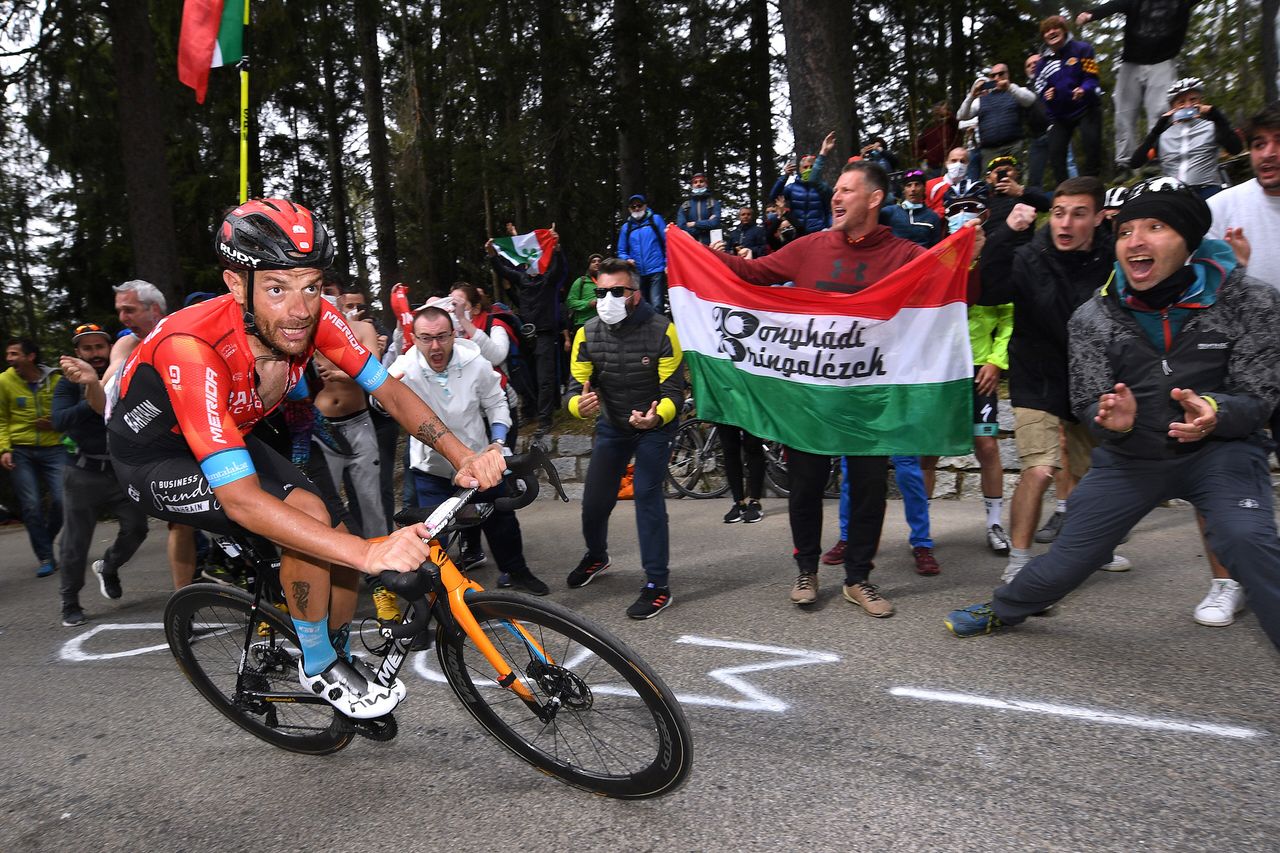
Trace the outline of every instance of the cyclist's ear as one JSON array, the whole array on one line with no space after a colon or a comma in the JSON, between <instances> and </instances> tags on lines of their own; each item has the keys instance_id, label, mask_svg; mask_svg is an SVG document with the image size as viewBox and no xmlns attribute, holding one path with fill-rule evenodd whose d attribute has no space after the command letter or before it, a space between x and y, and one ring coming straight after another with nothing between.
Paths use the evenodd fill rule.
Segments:
<instances>
[{"instance_id":1,"label":"cyclist's ear","mask_svg":"<svg viewBox=\"0 0 1280 853\"><path fill-rule=\"evenodd\" d=\"M229 290L234 296L237 303L243 306L245 303L245 277L243 273L229 269L224 269L222 273L223 280Z\"/></svg>"}]
</instances>

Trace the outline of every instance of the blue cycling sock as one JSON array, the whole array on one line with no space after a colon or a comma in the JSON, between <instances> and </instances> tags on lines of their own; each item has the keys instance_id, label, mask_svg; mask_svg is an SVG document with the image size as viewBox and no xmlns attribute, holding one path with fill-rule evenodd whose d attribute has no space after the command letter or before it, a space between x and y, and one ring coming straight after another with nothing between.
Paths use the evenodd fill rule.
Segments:
<instances>
[{"instance_id":1,"label":"blue cycling sock","mask_svg":"<svg viewBox=\"0 0 1280 853\"><path fill-rule=\"evenodd\" d=\"M304 662L303 671L310 677L322 672L337 660L337 654L329 638L326 617L318 621L305 621L294 618L292 620L297 631Z\"/></svg>"},{"instance_id":2,"label":"blue cycling sock","mask_svg":"<svg viewBox=\"0 0 1280 853\"><path fill-rule=\"evenodd\" d=\"M350 623L346 623L337 628L329 627L328 634L330 642L336 651L349 661L351 660L350 641Z\"/></svg>"}]
</instances>

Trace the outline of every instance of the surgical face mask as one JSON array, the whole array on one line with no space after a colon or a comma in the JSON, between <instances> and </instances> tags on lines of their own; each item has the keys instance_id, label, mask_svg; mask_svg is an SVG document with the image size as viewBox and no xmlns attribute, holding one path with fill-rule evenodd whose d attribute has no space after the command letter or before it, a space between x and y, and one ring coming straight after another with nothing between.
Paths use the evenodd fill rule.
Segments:
<instances>
[{"instance_id":1,"label":"surgical face mask","mask_svg":"<svg viewBox=\"0 0 1280 853\"><path fill-rule=\"evenodd\" d=\"M955 183L964 177L967 170L967 164L960 162L956 162L948 165L946 169L946 177L950 183Z\"/></svg>"},{"instance_id":2,"label":"surgical face mask","mask_svg":"<svg viewBox=\"0 0 1280 853\"><path fill-rule=\"evenodd\" d=\"M979 214L969 211L965 211L949 216L948 219L949 233L955 233L969 221L979 218Z\"/></svg>"},{"instance_id":3,"label":"surgical face mask","mask_svg":"<svg viewBox=\"0 0 1280 853\"><path fill-rule=\"evenodd\" d=\"M923 203L915 202L904 200L900 203L902 207L909 210L917 210L923 208Z\"/></svg>"},{"instance_id":4,"label":"surgical face mask","mask_svg":"<svg viewBox=\"0 0 1280 853\"><path fill-rule=\"evenodd\" d=\"M692 195L704 195L707 191L707 187L703 186L704 187L692 187Z\"/></svg>"},{"instance_id":5,"label":"surgical face mask","mask_svg":"<svg viewBox=\"0 0 1280 853\"><path fill-rule=\"evenodd\" d=\"M644 218L646 211L644 208L639 210L631 210L630 215L633 220L640 220Z\"/></svg>"},{"instance_id":6,"label":"surgical face mask","mask_svg":"<svg viewBox=\"0 0 1280 853\"><path fill-rule=\"evenodd\" d=\"M597 314L606 325L614 325L625 319L627 315L626 297L618 297L611 294L597 300Z\"/></svg>"}]
</instances>

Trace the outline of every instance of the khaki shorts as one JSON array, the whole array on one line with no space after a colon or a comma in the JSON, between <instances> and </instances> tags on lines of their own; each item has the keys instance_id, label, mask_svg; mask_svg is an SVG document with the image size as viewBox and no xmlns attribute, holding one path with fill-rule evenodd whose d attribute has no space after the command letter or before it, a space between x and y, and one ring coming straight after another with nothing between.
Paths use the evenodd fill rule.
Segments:
<instances>
[{"instance_id":1,"label":"khaki shorts","mask_svg":"<svg viewBox=\"0 0 1280 853\"><path fill-rule=\"evenodd\" d=\"M1064 421L1058 417L1045 411L1026 408L1014 407L1014 427L1016 447L1023 469L1038 466L1048 466L1057 469L1063 468L1059 437L1060 429L1065 432L1070 473L1079 480L1089 470L1091 450L1097 445L1085 424Z\"/></svg>"}]
</instances>

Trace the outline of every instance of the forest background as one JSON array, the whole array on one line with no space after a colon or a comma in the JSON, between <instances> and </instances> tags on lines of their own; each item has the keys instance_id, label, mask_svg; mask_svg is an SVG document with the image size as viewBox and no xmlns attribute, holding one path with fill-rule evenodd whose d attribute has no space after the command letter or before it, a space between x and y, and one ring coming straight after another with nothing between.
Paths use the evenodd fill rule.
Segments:
<instances>
[{"instance_id":1,"label":"forest background","mask_svg":"<svg viewBox=\"0 0 1280 853\"><path fill-rule=\"evenodd\" d=\"M1082 10L1033 0L884 2L841 0L538 0L522 4L458 0L254 0L247 46L251 67L250 195L284 195L313 208L337 239L339 269L367 283L375 300L397 280L409 283L418 299L457 280L488 281L482 243L510 219L523 231L555 224L575 276L591 252L611 250L628 194L646 192L655 211L672 218L693 171L705 171L716 194L728 203L758 205L790 153L815 151L829 129L839 140L827 177L870 136L884 136L903 164L935 101L958 106L981 67L1005 60L1020 83L1023 59L1039 45L1037 20L1049 14ZM234 69L214 69L203 106L176 79L176 51L182 14L182 0L0 0L0 141L0 334L29 335L61 353L72 322L97 321L115 329L110 286L138 276L156 283L176 306L188 292L222 290L211 246L212 223L237 200L239 83ZM1277 94L1276 28L1278 0L1205 0L1197 5L1182 58L1183 72L1206 80L1206 98L1238 125ZM1079 35L1095 45L1107 89L1113 82L1124 18L1089 23Z\"/></svg>"}]
</instances>

